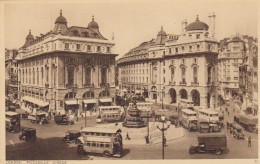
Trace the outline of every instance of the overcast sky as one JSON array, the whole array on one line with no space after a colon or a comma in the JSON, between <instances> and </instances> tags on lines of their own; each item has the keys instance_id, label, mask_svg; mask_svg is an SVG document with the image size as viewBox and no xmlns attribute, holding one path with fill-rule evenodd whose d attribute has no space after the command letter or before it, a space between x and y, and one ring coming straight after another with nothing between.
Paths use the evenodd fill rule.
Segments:
<instances>
[{"instance_id":1,"label":"overcast sky","mask_svg":"<svg viewBox=\"0 0 260 164\"><path fill-rule=\"evenodd\" d=\"M27 34L30 28L33 35L38 37L41 33L45 33L53 29L55 20L59 15L60 9L63 9L63 15L67 20L69 26L79 26L86 27L91 20L92 15L95 15L95 20L99 25L101 34L110 40L113 32L115 36L116 50L121 55L127 52L131 49L143 42L155 38L162 25L166 33L175 34L181 34L181 21L187 18L188 24L196 20L196 15L199 15L199 20L209 24L208 17L209 13L215 12L216 16L216 35L217 39L222 39L238 32L244 35L248 35L257 36L257 1L251 0L237 1L184 1L164 0L154 1L104 1L81 3L35 3L30 2L10 3L5 4L4 18L5 32L5 47L9 49L16 48L20 48L24 43Z\"/></svg>"}]
</instances>

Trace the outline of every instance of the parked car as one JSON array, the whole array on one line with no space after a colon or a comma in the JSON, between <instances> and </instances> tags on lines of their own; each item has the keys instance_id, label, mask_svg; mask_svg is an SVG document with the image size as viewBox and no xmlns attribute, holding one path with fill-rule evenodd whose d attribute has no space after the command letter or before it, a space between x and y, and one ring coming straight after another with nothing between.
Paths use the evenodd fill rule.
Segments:
<instances>
[{"instance_id":1,"label":"parked car","mask_svg":"<svg viewBox=\"0 0 260 164\"><path fill-rule=\"evenodd\" d=\"M22 131L22 133L19 137L20 140L24 140L27 141L32 140L36 140L36 129L32 128L23 128Z\"/></svg>"},{"instance_id":2,"label":"parked car","mask_svg":"<svg viewBox=\"0 0 260 164\"><path fill-rule=\"evenodd\" d=\"M56 124L68 124L66 125L70 124L74 124L74 121L69 118L66 114L59 114L61 115L56 115L54 116L54 120Z\"/></svg>"},{"instance_id":3,"label":"parked car","mask_svg":"<svg viewBox=\"0 0 260 164\"><path fill-rule=\"evenodd\" d=\"M28 119L31 120L32 123L39 123L40 125L45 124L49 123L48 122L46 115L46 113L35 113L37 114L32 114L28 115Z\"/></svg>"},{"instance_id":4,"label":"parked car","mask_svg":"<svg viewBox=\"0 0 260 164\"><path fill-rule=\"evenodd\" d=\"M5 117L6 129L7 131L11 131L18 132L19 131L21 126L20 121L20 114L15 112L10 111L6 111L8 112L5 112Z\"/></svg>"},{"instance_id":5,"label":"parked car","mask_svg":"<svg viewBox=\"0 0 260 164\"><path fill-rule=\"evenodd\" d=\"M200 134L198 137L198 144L197 146L193 146L191 145L189 149L189 153L192 154L198 153L213 152L217 155L221 155L224 151L227 151L227 137L223 134Z\"/></svg>"},{"instance_id":6,"label":"parked car","mask_svg":"<svg viewBox=\"0 0 260 164\"><path fill-rule=\"evenodd\" d=\"M172 124L176 126L178 125L178 115L176 114L177 115L173 115L169 116L169 120L171 123Z\"/></svg>"},{"instance_id":7,"label":"parked car","mask_svg":"<svg viewBox=\"0 0 260 164\"><path fill-rule=\"evenodd\" d=\"M242 129L242 127L235 123L236 124L232 124L232 128L230 129L232 129L233 137L237 139L244 139L244 135Z\"/></svg>"},{"instance_id":8,"label":"parked car","mask_svg":"<svg viewBox=\"0 0 260 164\"><path fill-rule=\"evenodd\" d=\"M80 137L81 133L79 131L73 130L69 130L65 133L65 137L63 139L64 142L69 143L76 144L74 143L79 143L81 142L77 139Z\"/></svg>"}]
</instances>

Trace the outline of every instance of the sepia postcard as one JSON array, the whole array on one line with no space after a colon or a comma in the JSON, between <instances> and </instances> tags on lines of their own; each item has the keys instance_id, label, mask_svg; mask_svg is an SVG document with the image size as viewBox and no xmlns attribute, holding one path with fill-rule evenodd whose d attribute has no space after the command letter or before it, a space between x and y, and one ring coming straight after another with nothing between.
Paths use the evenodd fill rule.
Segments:
<instances>
[{"instance_id":1,"label":"sepia postcard","mask_svg":"<svg viewBox=\"0 0 260 164\"><path fill-rule=\"evenodd\" d=\"M14 164L62 164L96 162L115 162L168 163L198 163L205 162L218 163L223 162L246 163L258 164L258 67L258 0L225 0L216 1L196 0L192 1L168 0L150 0L72 1L34 1L18 0L16 1L0 1L1 31L1 76L6 78L0 82L2 115L1 130L1 163Z\"/></svg>"}]
</instances>

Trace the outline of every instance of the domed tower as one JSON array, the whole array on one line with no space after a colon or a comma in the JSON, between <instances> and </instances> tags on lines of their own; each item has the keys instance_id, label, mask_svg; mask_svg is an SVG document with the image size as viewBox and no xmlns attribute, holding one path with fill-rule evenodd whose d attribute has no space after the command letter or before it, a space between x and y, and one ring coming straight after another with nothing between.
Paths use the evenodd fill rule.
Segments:
<instances>
[{"instance_id":1,"label":"domed tower","mask_svg":"<svg viewBox=\"0 0 260 164\"><path fill-rule=\"evenodd\" d=\"M191 31L200 30L204 30L208 31L209 27L206 23L199 21L198 14L197 17L195 21L196 22L191 23L185 27L186 31Z\"/></svg>"},{"instance_id":2,"label":"domed tower","mask_svg":"<svg viewBox=\"0 0 260 164\"><path fill-rule=\"evenodd\" d=\"M164 45L166 43L167 35L165 31L163 30L163 26L161 26L161 31L158 32L157 37L157 38L154 44L157 45Z\"/></svg>"},{"instance_id":3,"label":"domed tower","mask_svg":"<svg viewBox=\"0 0 260 164\"><path fill-rule=\"evenodd\" d=\"M22 47L24 48L29 46L31 43L32 42L34 41L34 37L31 33L31 30L29 30L29 34L27 35L25 43Z\"/></svg>"},{"instance_id":4,"label":"domed tower","mask_svg":"<svg viewBox=\"0 0 260 164\"><path fill-rule=\"evenodd\" d=\"M96 21L95 23L94 16L92 16L92 21L88 24L88 28L94 31L95 32L99 33L99 25L97 23Z\"/></svg>"},{"instance_id":5,"label":"domed tower","mask_svg":"<svg viewBox=\"0 0 260 164\"><path fill-rule=\"evenodd\" d=\"M60 16L56 19L55 24L55 26L53 30L53 33L58 34L58 33L63 34L67 31L68 27L67 26L67 22L66 18L62 16L62 10L60 10Z\"/></svg>"}]
</instances>

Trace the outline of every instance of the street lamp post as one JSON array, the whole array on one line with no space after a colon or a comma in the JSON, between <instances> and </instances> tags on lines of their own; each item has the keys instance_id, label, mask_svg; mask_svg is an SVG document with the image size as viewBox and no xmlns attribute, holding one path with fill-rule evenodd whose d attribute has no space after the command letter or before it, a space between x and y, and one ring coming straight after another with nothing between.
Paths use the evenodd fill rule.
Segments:
<instances>
[{"instance_id":1,"label":"street lamp post","mask_svg":"<svg viewBox=\"0 0 260 164\"><path fill-rule=\"evenodd\" d=\"M84 108L85 112L85 128L87 125L86 118L86 114L87 104L86 103L84 104L85 110Z\"/></svg>"},{"instance_id":2,"label":"street lamp post","mask_svg":"<svg viewBox=\"0 0 260 164\"><path fill-rule=\"evenodd\" d=\"M161 129L158 125L157 127L161 132L162 130L162 159L164 159L164 154L165 140L164 131L166 131L170 126L170 121L167 121L167 127L164 127L165 120L165 116L161 116L162 123L162 127Z\"/></svg>"}]
</instances>

